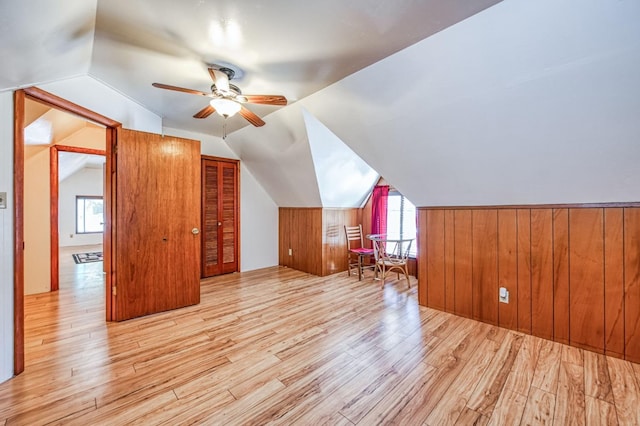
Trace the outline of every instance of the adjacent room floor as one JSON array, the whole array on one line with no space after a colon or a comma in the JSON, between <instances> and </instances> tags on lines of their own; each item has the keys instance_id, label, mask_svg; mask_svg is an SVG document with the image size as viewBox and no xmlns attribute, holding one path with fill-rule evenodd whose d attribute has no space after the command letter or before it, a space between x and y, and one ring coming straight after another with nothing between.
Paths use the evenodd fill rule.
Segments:
<instances>
[{"instance_id":1,"label":"adjacent room floor","mask_svg":"<svg viewBox=\"0 0 640 426\"><path fill-rule=\"evenodd\" d=\"M640 424L640 366L418 306L415 278L409 290L406 281L392 276L383 288L368 275L361 281L342 273L323 278L279 267L203 280L201 305L119 323L104 323L104 289L97 270L64 272L64 277L60 292L29 296L25 299L26 369L22 375L0 385L0 424L226 424L370 425L379 423L444 425L451 424Z\"/></svg>"},{"instance_id":2,"label":"adjacent room floor","mask_svg":"<svg viewBox=\"0 0 640 426\"><path fill-rule=\"evenodd\" d=\"M103 261L79 264L76 264L72 255L80 253L102 252L103 248L102 244L96 245L70 246L59 248L59 266L60 288L80 288L100 286L104 286Z\"/></svg>"}]
</instances>

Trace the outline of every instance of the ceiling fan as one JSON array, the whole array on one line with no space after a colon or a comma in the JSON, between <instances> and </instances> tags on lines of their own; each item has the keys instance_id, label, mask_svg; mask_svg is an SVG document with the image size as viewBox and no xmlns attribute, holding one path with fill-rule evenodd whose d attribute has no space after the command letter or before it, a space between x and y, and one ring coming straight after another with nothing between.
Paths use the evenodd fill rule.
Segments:
<instances>
[{"instance_id":1,"label":"ceiling fan","mask_svg":"<svg viewBox=\"0 0 640 426\"><path fill-rule=\"evenodd\" d=\"M208 97L212 98L209 105L196 113L193 117L200 119L205 118L216 112L226 119L238 113L253 125L257 127L263 126L265 123L260 117L248 109L242 104L247 103L283 106L287 104L287 100L284 96L276 95L243 95L240 89L235 85L228 82L234 78L235 72L233 69L225 67L215 68L209 66L208 70L213 82L210 93L159 83L151 83L154 87L171 90Z\"/></svg>"}]
</instances>

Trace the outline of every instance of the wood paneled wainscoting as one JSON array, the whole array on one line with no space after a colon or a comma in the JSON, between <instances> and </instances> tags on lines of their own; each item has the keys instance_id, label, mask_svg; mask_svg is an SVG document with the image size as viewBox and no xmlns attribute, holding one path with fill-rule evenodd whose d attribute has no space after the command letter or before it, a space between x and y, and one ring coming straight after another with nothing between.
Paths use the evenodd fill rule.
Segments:
<instances>
[{"instance_id":1,"label":"wood paneled wainscoting","mask_svg":"<svg viewBox=\"0 0 640 426\"><path fill-rule=\"evenodd\" d=\"M640 204L624 205L592 205L506 207L422 208L418 212L419 239L419 304L573 346L640 363ZM499 287L506 287L509 292L509 304L499 303Z\"/></svg>"},{"instance_id":2,"label":"wood paneled wainscoting","mask_svg":"<svg viewBox=\"0 0 640 426\"><path fill-rule=\"evenodd\" d=\"M344 225L352 225L361 223L362 211L357 208L296 208L280 207L279 212L279 265L288 267L320 276L324 276L347 270L346 255L346 242L344 234Z\"/></svg>"},{"instance_id":3,"label":"wood paneled wainscoting","mask_svg":"<svg viewBox=\"0 0 640 426\"><path fill-rule=\"evenodd\" d=\"M344 225L350 226L362 223L364 235L370 234L370 208L304 208L280 207L279 212L279 265L288 267L320 276L325 276L347 270L346 251L346 241L344 233ZM418 271L416 259L409 259L409 275L416 276ZM365 246L371 247L371 242L365 238Z\"/></svg>"}]
</instances>

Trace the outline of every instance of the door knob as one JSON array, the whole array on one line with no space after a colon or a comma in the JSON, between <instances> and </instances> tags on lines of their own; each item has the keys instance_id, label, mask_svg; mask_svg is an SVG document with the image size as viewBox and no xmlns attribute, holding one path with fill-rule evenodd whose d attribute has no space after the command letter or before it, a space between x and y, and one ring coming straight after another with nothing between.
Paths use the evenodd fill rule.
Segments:
<instances>
[{"instance_id":1,"label":"door knob","mask_svg":"<svg viewBox=\"0 0 640 426\"><path fill-rule=\"evenodd\" d=\"M192 232L193 235L195 235L199 234L199 229L197 228L193 228L191 232Z\"/></svg>"},{"instance_id":2,"label":"door knob","mask_svg":"<svg viewBox=\"0 0 640 426\"><path fill-rule=\"evenodd\" d=\"M222 226L222 222L218 222L218 226Z\"/></svg>"}]
</instances>

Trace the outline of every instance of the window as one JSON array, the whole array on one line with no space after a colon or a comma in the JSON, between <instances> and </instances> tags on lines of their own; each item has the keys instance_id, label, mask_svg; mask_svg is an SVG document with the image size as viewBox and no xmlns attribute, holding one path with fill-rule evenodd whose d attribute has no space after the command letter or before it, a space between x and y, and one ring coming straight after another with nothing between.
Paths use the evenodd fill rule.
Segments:
<instances>
[{"instance_id":1,"label":"window","mask_svg":"<svg viewBox=\"0 0 640 426\"><path fill-rule=\"evenodd\" d=\"M104 220L103 211L103 197L99 196L76 196L76 233L80 234L87 233L99 233L103 232L103 224Z\"/></svg>"},{"instance_id":2,"label":"window","mask_svg":"<svg viewBox=\"0 0 640 426\"><path fill-rule=\"evenodd\" d=\"M405 237L416 237L416 207L405 197L397 191L390 191L388 195L387 206L387 235L401 235ZM415 240L411 244L410 256L415 258L417 253L417 241Z\"/></svg>"}]
</instances>

